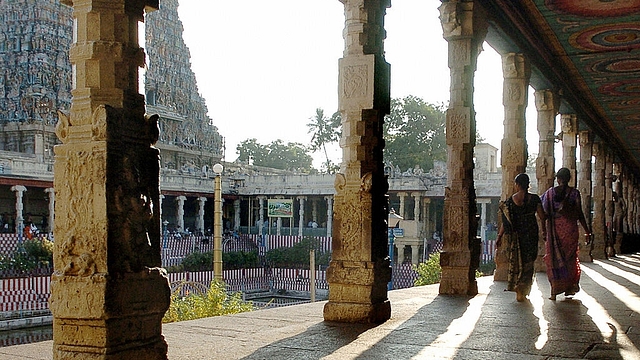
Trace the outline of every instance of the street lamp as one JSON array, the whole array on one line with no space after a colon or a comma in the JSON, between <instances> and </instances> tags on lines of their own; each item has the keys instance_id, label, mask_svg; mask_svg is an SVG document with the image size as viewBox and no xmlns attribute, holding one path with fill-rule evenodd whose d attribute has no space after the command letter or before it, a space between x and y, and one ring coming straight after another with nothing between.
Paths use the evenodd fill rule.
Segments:
<instances>
[{"instance_id":1,"label":"street lamp","mask_svg":"<svg viewBox=\"0 0 640 360\"><path fill-rule=\"evenodd\" d=\"M395 244L394 243L395 237L393 229L399 225L399 221L404 218L396 214L393 208L389 211L388 218L388 239L389 251L390 265L393 271L394 248ZM388 284L388 290L393 290L393 272L392 277Z\"/></svg>"},{"instance_id":2,"label":"street lamp","mask_svg":"<svg viewBox=\"0 0 640 360\"><path fill-rule=\"evenodd\" d=\"M213 261L214 279L221 281L223 280L222 271L222 206L221 181L221 174L223 170L223 166L217 162L212 169L215 174L214 199L214 226L213 241L214 245L213 250Z\"/></svg>"}]
</instances>

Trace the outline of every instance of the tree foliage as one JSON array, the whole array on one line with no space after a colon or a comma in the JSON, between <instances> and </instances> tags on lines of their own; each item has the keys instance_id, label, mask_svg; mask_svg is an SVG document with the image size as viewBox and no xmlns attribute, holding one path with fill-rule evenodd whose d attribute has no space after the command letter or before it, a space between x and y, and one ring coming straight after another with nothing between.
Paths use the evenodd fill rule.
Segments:
<instances>
[{"instance_id":1,"label":"tree foliage","mask_svg":"<svg viewBox=\"0 0 640 360\"><path fill-rule=\"evenodd\" d=\"M320 251L320 242L318 239L311 237L304 237L301 241L288 248L277 248L269 250L266 255L267 262L271 267L296 268L309 269L310 265L310 249L316 249L315 256L315 260L316 266L321 265L328 266L329 263L330 253Z\"/></svg>"},{"instance_id":2,"label":"tree foliage","mask_svg":"<svg viewBox=\"0 0 640 360\"><path fill-rule=\"evenodd\" d=\"M247 163L252 159L254 165L278 169L302 172L303 173L309 173L313 171L312 163L313 159L309 153L309 148L300 143L294 143L290 142L286 144L280 139L276 140L269 144L265 145L258 143L257 139L253 138L241 142L237 147L236 151L239 156L237 161Z\"/></svg>"},{"instance_id":3,"label":"tree foliage","mask_svg":"<svg viewBox=\"0 0 640 360\"><path fill-rule=\"evenodd\" d=\"M435 105L426 102L422 99L411 95L404 98L391 100L391 113L385 117L385 141L384 158L402 170L413 168L417 165L426 170L433 168L434 160L447 161L447 149L445 132L446 124L444 105Z\"/></svg>"},{"instance_id":4,"label":"tree foliage","mask_svg":"<svg viewBox=\"0 0 640 360\"><path fill-rule=\"evenodd\" d=\"M442 271L440 263L440 252L435 252L430 254L428 260L417 265L413 265L414 270L418 273L418 278L414 282L414 286L428 285L438 283L440 282Z\"/></svg>"},{"instance_id":5,"label":"tree foliage","mask_svg":"<svg viewBox=\"0 0 640 360\"><path fill-rule=\"evenodd\" d=\"M340 112L336 112L328 119L324 114L324 110L317 107L315 116L310 118L311 122L307 124L308 129L308 133L312 134L310 150L313 151L323 150L325 157L325 162L323 165L324 171L328 173L333 173L337 170L335 164L329 159L326 147L330 143L338 142L341 136L341 116Z\"/></svg>"}]
</instances>

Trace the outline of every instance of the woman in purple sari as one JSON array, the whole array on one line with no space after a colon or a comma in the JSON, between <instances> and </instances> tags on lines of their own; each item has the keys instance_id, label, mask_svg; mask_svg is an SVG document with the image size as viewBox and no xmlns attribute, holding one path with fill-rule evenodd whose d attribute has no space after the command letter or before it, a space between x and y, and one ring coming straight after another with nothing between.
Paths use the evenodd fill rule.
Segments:
<instances>
[{"instance_id":1,"label":"woman in purple sari","mask_svg":"<svg viewBox=\"0 0 640 360\"><path fill-rule=\"evenodd\" d=\"M586 240L588 244L591 239L591 234L582 209L580 191L567 185L572 177L568 168L560 168L556 174L558 186L550 188L542 195L542 205L547 217L547 234L544 259L546 264L547 275L551 285L551 300L556 300L556 295L562 293L566 296L572 296L580 290L579 283L581 271L578 256L578 244L580 235L578 226L579 222L585 231Z\"/></svg>"}]
</instances>

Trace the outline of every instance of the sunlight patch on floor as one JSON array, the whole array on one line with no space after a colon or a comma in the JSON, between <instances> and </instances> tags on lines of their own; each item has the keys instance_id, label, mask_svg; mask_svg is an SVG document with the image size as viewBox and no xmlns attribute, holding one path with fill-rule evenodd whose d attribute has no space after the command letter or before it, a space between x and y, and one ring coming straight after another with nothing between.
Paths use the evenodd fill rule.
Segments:
<instances>
[{"instance_id":1,"label":"sunlight patch on floor","mask_svg":"<svg viewBox=\"0 0 640 360\"><path fill-rule=\"evenodd\" d=\"M543 311L543 307L545 299L537 284L537 279L535 279L529 297L530 302L534 309L532 314L538 319L538 323L539 329L540 334L536 340L535 344L535 348L539 350L543 348L548 341L548 337L549 323L544 317Z\"/></svg>"},{"instance_id":2,"label":"sunlight patch on floor","mask_svg":"<svg viewBox=\"0 0 640 360\"><path fill-rule=\"evenodd\" d=\"M469 300L469 305L462 316L452 321L446 332L440 335L432 342L431 346L423 348L419 353L412 357L412 359L423 359L428 358L433 351L433 346L438 346L438 358L454 358L458 348L466 341L474 330L477 323L480 317L482 308L487 298L487 292L481 292L473 298Z\"/></svg>"},{"instance_id":3,"label":"sunlight patch on floor","mask_svg":"<svg viewBox=\"0 0 640 360\"><path fill-rule=\"evenodd\" d=\"M588 309L587 313L598 328L605 342L617 344L620 350L620 354L623 359L640 359L640 351L635 346L625 333L625 329L614 319L610 316L608 312L595 298L591 296L585 291L581 291L578 296L584 306ZM610 291L617 298L625 303L632 309L637 309L640 299L635 294L631 293L634 301L629 300L625 301L621 298L627 296L629 292L620 285L608 279L589 267L583 266L582 271L583 275L589 276L594 281ZM618 293L623 288L625 295ZM632 302L636 304L633 307L628 304Z\"/></svg>"}]
</instances>

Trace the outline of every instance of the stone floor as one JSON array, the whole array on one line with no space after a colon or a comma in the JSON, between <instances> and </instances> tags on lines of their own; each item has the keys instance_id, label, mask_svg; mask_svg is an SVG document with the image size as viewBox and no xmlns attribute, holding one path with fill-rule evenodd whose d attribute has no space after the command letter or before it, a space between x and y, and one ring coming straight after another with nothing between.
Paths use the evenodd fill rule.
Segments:
<instances>
[{"instance_id":1,"label":"stone floor","mask_svg":"<svg viewBox=\"0 0 640 360\"><path fill-rule=\"evenodd\" d=\"M389 296L392 303L392 318L379 326L323 322L322 314L323 302L250 312L242 314L168 324L163 327L169 347L169 359L287 359L492 359L640 359L640 255L626 255L612 260L583 264L582 290L572 299L559 296L556 302L548 300L549 286L545 273L538 273L529 302L516 303L514 293L503 291L506 283L493 281L489 276L478 280L480 294L474 297L438 296L438 285L433 285L392 291ZM0 348L0 359L51 359L52 341Z\"/></svg>"}]
</instances>

